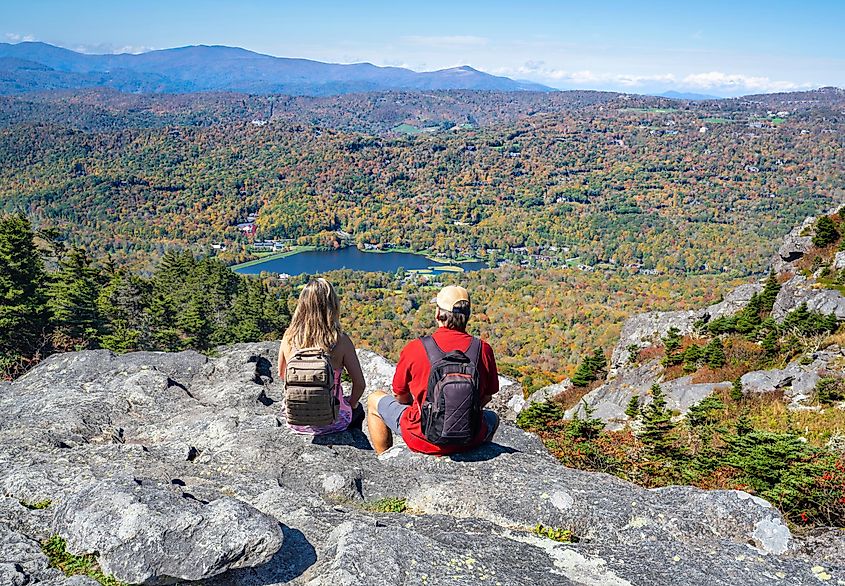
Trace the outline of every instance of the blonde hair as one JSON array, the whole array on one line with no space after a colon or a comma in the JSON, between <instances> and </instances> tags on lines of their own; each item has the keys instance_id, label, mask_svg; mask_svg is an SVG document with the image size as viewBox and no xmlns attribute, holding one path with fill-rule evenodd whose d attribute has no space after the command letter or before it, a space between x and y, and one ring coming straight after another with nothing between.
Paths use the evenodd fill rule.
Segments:
<instances>
[{"instance_id":1,"label":"blonde hair","mask_svg":"<svg viewBox=\"0 0 845 586\"><path fill-rule=\"evenodd\" d=\"M303 288L289 326L283 337L290 347L298 349L317 347L330 351L335 347L342 333L339 319L340 311L340 305L338 297L332 285L325 278L318 278L311 281Z\"/></svg>"}]
</instances>

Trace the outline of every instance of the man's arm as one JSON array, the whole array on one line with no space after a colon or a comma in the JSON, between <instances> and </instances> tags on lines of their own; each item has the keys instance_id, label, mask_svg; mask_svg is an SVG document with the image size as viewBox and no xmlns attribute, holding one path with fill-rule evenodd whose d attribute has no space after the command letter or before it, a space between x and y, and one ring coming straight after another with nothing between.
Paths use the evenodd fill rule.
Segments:
<instances>
[{"instance_id":1,"label":"man's arm","mask_svg":"<svg viewBox=\"0 0 845 586\"><path fill-rule=\"evenodd\" d=\"M492 396L499 391L499 385L498 372L494 354L492 349L486 342L482 342L482 355L481 359L484 367L484 377L481 382L482 388L481 407L485 406L492 400Z\"/></svg>"},{"instance_id":2,"label":"man's arm","mask_svg":"<svg viewBox=\"0 0 845 586\"><path fill-rule=\"evenodd\" d=\"M408 405L412 404L413 400L409 385L411 379L410 362L408 355L408 347L410 344L404 348L400 354L400 358L397 364L395 373L393 378L392 387L394 396L399 403Z\"/></svg>"}]
</instances>

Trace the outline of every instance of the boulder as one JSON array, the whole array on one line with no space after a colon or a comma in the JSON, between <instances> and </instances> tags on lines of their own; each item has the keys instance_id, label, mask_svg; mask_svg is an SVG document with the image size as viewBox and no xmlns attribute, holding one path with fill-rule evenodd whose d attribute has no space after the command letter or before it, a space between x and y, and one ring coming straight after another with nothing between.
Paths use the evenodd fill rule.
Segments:
<instances>
[{"instance_id":1,"label":"boulder","mask_svg":"<svg viewBox=\"0 0 845 586\"><path fill-rule=\"evenodd\" d=\"M838 291L821 288L813 281L800 274L793 277L782 285L774 304L771 316L780 322L787 314L802 304L806 304L809 310L819 312L827 315L833 313L841 320L845 318L845 297Z\"/></svg>"},{"instance_id":2,"label":"boulder","mask_svg":"<svg viewBox=\"0 0 845 586\"><path fill-rule=\"evenodd\" d=\"M629 346L636 346L643 348L660 343L660 339L665 336L671 328L676 328L683 336L694 331L694 324L705 316L704 310L692 311L650 312L635 315L627 319L623 325L619 340L612 353L609 376L613 378L620 369L628 364L630 357Z\"/></svg>"},{"instance_id":3,"label":"boulder","mask_svg":"<svg viewBox=\"0 0 845 586\"><path fill-rule=\"evenodd\" d=\"M731 316L742 310L748 303L753 295L762 291L763 285L759 283L750 283L738 286L724 297L721 302L708 306L704 311L704 319L711 321L723 317Z\"/></svg>"},{"instance_id":4,"label":"boulder","mask_svg":"<svg viewBox=\"0 0 845 586\"><path fill-rule=\"evenodd\" d=\"M796 227L788 234L784 238L781 245L772 260L771 265L773 270L778 274L788 273L794 271L794 263L799 260L809 251L812 246L812 228L815 222L815 217L807 217L801 225Z\"/></svg>"},{"instance_id":5,"label":"boulder","mask_svg":"<svg viewBox=\"0 0 845 586\"><path fill-rule=\"evenodd\" d=\"M567 378L560 382L539 389L531 394L526 400L525 406L529 406L530 404L542 402L549 400L573 388L574 386L570 379Z\"/></svg>"},{"instance_id":6,"label":"boulder","mask_svg":"<svg viewBox=\"0 0 845 586\"><path fill-rule=\"evenodd\" d=\"M691 375L667 381L662 381L663 369L658 359L627 369L618 376L585 395L583 401L593 409L593 416L606 421L608 429L620 429L629 418L624 412L632 396L641 396L640 406L644 406L651 402L650 390L653 384L659 383L666 397L667 408L679 414L684 414L693 406L720 388L730 386L730 382L712 383L693 383ZM586 416L582 403L567 411L567 417Z\"/></svg>"},{"instance_id":7,"label":"boulder","mask_svg":"<svg viewBox=\"0 0 845 586\"><path fill-rule=\"evenodd\" d=\"M608 475L567 469L547 453L539 438L503 422L493 443L449 458L413 454L400 442L377 458L363 432L352 431L316 437L293 434L287 427L278 400L281 391L273 367L273 343L221 349L215 358L82 352L55 357L7 386L0 395L0 493L0 535L0 576L38 586L72 584L39 558L38 540L53 530L66 538L70 552L96 552L103 570L125 580L159 584L203 578L206 586L462 584L707 584L818 584L820 574L811 568L823 563L825 575L845 581L845 565L832 555L817 561L788 530L776 509L744 493L679 487L651 491ZM581 539L576 543L558 543L533 533L537 524L571 530ZM623 373L607 385L650 386L654 365L647 364L632 378ZM694 399L687 382L670 381L670 405L682 407ZM371 504L384 498L405 499L406 513L373 512ZM391 366L369 355L368 380L386 379ZM53 504L42 511L30 511L14 503L50 499Z\"/></svg>"},{"instance_id":8,"label":"boulder","mask_svg":"<svg viewBox=\"0 0 845 586\"><path fill-rule=\"evenodd\" d=\"M75 554L98 553L101 570L122 581L133 584L155 584L171 581L206 579L231 569L264 564L282 547L283 535L279 522L241 501L225 497L206 503L174 484L164 488L137 479L123 483L101 480L89 482L58 506L55 514L54 531L66 539L68 551Z\"/></svg>"}]
</instances>

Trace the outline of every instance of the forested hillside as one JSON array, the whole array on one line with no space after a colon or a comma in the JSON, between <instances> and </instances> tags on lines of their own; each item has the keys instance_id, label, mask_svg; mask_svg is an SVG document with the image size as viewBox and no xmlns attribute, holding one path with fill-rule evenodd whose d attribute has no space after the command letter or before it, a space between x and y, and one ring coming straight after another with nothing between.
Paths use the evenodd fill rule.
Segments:
<instances>
[{"instance_id":1,"label":"forested hillside","mask_svg":"<svg viewBox=\"0 0 845 586\"><path fill-rule=\"evenodd\" d=\"M616 95L604 103L585 104L580 94L571 102L535 94L533 109L522 114L522 105L533 96L518 95L511 108L506 94L495 94L487 110L488 124L455 118L438 105L458 98L444 93L428 110L445 112L443 118L406 126L426 130L369 135L295 121L307 117L320 124L322 102L301 102L273 110L273 118L247 121L243 114L257 109L246 99L239 114L231 99L201 100L193 115L176 106L141 113L132 106L139 98L114 99L94 117L84 98L47 102L4 101L6 124L0 133L0 202L6 211L24 211L41 225L55 227L96 254L111 253L118 263L145 268L170 245L207 253L212 243L228 243L227 258L246 258L248 241L234 226L252 212L257 214L258 238L292 238L311 243L332 244L335 230L350 232L358 244L395 244L448 256L471 255L495 261L516 247L581 264L640 265L662 271L760 271L775 239L800 218L826 207L842 196L842 97L834 91L826 100L787 100L780 114L750 100L691 103ZM364 99L378 104L379 98L348 97L331 100L333 115L340 118L338 104L353 108ZM67 123L55 112L69 112Z\"/></svg>"}]
</instances>

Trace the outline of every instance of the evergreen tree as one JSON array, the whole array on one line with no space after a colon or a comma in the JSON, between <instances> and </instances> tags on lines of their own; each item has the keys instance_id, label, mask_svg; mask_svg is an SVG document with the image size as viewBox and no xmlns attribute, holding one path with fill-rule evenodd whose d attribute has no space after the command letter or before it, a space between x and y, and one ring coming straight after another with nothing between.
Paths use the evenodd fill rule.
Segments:
<instances>
[{"instance_id":1,"label":"evergreen tree","mask_svg":"<svg viewBox=\"0 0 845 586\"><path fill-rule=\"evenodd\" d=\"M652 401L642 409L642 429L639 436L644 445L657 456L671 457L675 454L674 441L671 436L674 426L671 420L671 415L666 406L665 396L659 384L654 384L651 388Z\"/></svg>"},{"instance_id":2,"label":"evergreen tree","mask_svg":"<svg viewBox=\"0 0 845 586\"><path fill-rule=\"evenodd\" d=\"M742 401L744 397L743 387L740 376L738 377L732 382L732 387L730 391L730 397L734 402L738 402Z\"/></svg>"},{"instance_id":3,"label":"evergreen tree","mask_svg":"<svg viewBox=\"0 0 845 586\"><path fill-rule=\"evenodd\" d=\"M88 347L96 345L103 325L97 304L100 286L99 281L100 275L85 252L75 246L60 260L58 272L53 275L49 290L49 299L48 304L53 314L53 321L57 331L70 339L77 347Z\"/></svg>"},{"instance_id":4,"label":"evergreen tree","mask_svg":"<svg viewBox=\"0 0 845 586\"><path fill-rule=\"evenodd\" d=\"M605 370L607 365L607 361L601 348L596 348L591 355L585 358L576 370L571 379L572 383L576 386L585 386L598 379L599 373Z\"/></svg>"},{"instance_id":5,"label":"evergreen tree","mask_svg":"<svg viewBox=\"0 0 845 586\"><path fill-rule=\"evenodd\" d=\"M681 345L681 338L680 331L675 327L670 327L666 335L662 340L667 354L669 354L679 349Z\"/></svg>"},{"instance_id":6,"label":"evergreen tree","mask_svg":"<svg viewBox=\"0 0 845 586\"><path fill-rule=\"evenodd\" d=\"M835 242L839 239L840 235L834 222L829 216L822 216L815 222L815 233L812 239L812 243L816 246L820 248L827 246Z\"/></svg>"},{"instance_id":7,"label":"evergreen tree","mask_svg":"<svg viewBox=\"0 0 845 586\"><path fill-rule=\"evenodd\" d=\"M0 218L0 377L9 373L19 359L31 357L37 350L49 327L49 313L44 292L45 273L42 260L34 242L34 236L27 218L19 215Z\"/></svg>"},{"instance_id":8,"label":"evergreen tree","mask_svg":"<svg viewBox=\"0 0 845 586\"><path fill-rule=\"evenodd\" d=\"M750 416L748 408L746 407L737 419L736 424L736 436L743 436L753 431L754 430L752 422Z\"/></svg>"},{"instance_id":9,"label":"evergreen tree","mask_svg":"<svg viewBox=\"0 0 845 586\"><path fill-rule=\"evenodd\" d=\"M719 338L714 338L704 347L703 356L705 363L712 368L721 368L726 362L726 358L723 345Z\"/></svg>"},{"instance_id":10,"label":"evergreen tree","mask_svg":"<svg viewBox=\"0 0 845 586\"><path fill-rule=\"evenodd\" d=\"M151 338L151 321L148 309L150 304L149 293L151 288L148 282L138 276L117 271L112 273L110 279L98 296L98 308L104 321L104 333L100 340L101 347L118 352L146 349L157 349Z\"/></svg>"},{"instance_id":11,"label":"evergreen tree","mask_svg":"<svg viewBox=\"0 0 845 586\"><path fill-rule=\"evenodd\" d=\"M759 296L760 302L760 309L767 314L772 311L774 303L781 288L781 286L778 282L774 273L775 272L770 272L763 289Z\"/></svg>"},{"instance_id":12,"label":"evergreen tree","mask_svg":"<svg viewBox=\"0 0 845 586\"><path fill-rule=\"evenodd\" d=\"M639 395L633 395L629 400L625 410L625 414L632 419L636 419L640 416Z\"/></svg>"},{"instance_id":13,"label":"evergreen tree","mask_svg":"<svg viewBox=\"0 0 845 586\"><path fill-rule=\"evenodd\" d=\"M773 356L777 354L778 350L778 337L777 333L775 329L770 329L765 336L761 342L761 346L765 351L768 356Z\"/></svg>"}]
</instances>

